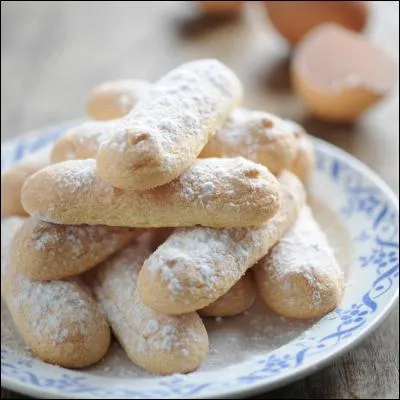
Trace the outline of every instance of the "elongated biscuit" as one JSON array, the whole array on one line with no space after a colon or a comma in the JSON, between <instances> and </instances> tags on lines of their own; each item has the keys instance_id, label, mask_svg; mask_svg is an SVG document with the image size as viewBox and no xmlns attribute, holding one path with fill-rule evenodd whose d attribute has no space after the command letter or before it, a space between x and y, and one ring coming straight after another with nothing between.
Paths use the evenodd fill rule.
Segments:
<instances>
[{"instance_id":1,"label":"elongated biscuit","mask_svg":"<svg viewBox=\"0 0 400 400\"><path fill-rule=\"evenodd\" d=\"M281 205L277 214L259 228L239 228L227 229L197 228L177 229L146 261L139 275L138 286L143 302L152 309L169 314L178 314L201 309L215 301L228 291L241 277L252 266L276 243L295 221L305 201L305 194L303 186L295 176L288 172L283 172L279 178L281 189Z\"/></svg>"},{"instance_id":2,"label":"elongated biscuit","mask_svg":"<svg viewBox=\"0 0 400 400\"><path fill-rule=\"evenodd\" d=\"M111 136L112 132L114 132L116 123L115 121L89 121L70 129L60 138L54 143L51 153L51 162L55 163L67 160L80 159L92 159L96 156L100 143L104 141Z\"/></svg>"},{"instance_id":3,"label":"elongated biscuit","mask_svg":"<svg viewBox=\"0 0 400 400\"><path fill-rule=\"evenodd\" d=\"M13 167L7 170L1 174L1 216L26 216L27 214L21 203L20 196L23 184L27 178L50 163L49 159L50 147L47 147L41 151L31 155Z\"/></svg>"},{"instance_id":4,"label":"elongated biscuit","mask_svg":"<svg viewBox=\"0 0 400 400\"><path fill-rule=\"evenodd\" d=\"M137 102L140 96L146 93L150 88L151 84L143 80L138 80L129 79L125 80L118 80L105 82L95 87L90 94L86 107L86 110L89 116L96 120L107 120L121 118L131 111L131 110Z\"/></svg>"},{"instance_id":5,"label":"elongated biscuit","mask_svg":"<svg viewBox=\"0 0 400 400\"><path fill-rule=\"evenodd\" d=\"M237 315L242 313L251 307L255 300L256 296L256 289L251 274L247 273L226 293L213 303L203 309L199 310L199 315L211 317L228 317ZM140 236L139 241L143 240L151 244L154 250L160 245L165 242L167 238L171 235L174 229L170 228L156 228L144 230L144 234Z\"/></svg>"},{"instance_id":6,"label":"elongated biscuit","mask_svg":"<svg viewBox=\"0 0 400 400\"><path fill-rule=\"evenodd\" d=\"M306 132L301 126L293 121L289 120L284 121L291 126L297 140L297 150L296 155L289 169L294 173L301 179L303 183L307 183L310 179L315 166L315 153L314 146L309 135Z\"/></svg>"},{"instance_id":7,"label":"elongated biscuit","mask_svg":"<svg viewBox=\"0 0 400 400\"><path fill-rule=\"evenodd\" d=\"M38 357L47 362L70 368L82 368L95 363L101 359L107 351L110 343L110 330L105 318L94 299L88 294L91 290L78 280L73 280L42 282L33 281L16 272L10 262L9 255L9 245L14 232L23 223L23 219L17 217L2 219L1 246L1 285L2 295L8 307L14 322L20 334L27 345Z\"/></svg>"},{"instance_id":8,"label":"elongated biscuit","mask_svg":"<svg viewBox=\"0 0 400 400\"><path fill-rule=\"evenodd\" d=\"M344 281L343 275L325 235L314 218L310 209L307 205L302 211L296 223L258 264L254 269L258 290L265 303L274 311L286 317L301 319L320 317L331 311L338 306L342 296Z\"/></svg>"},{"instance_id":9,"label":"elongated biscuit","mask_svg":"<svg viewBox=\"0 0 400 400\"><path fill-rule=\"evenodd\" d=\"M199 310L199 315L206 317L228 317L237 315L242 313L252 306L256 297L256 288L249 270L245 275L241 277L239 281L227 292L214 302L204 308Z\"/></svg>"},{"instance_id":10,"label":"elongated biscuit","mask_svg":"<svg viewBox=\"0 0 400 400\"><path fill-rule=\"evenodd\" d=\"M134 242L88 273L85 278L92 288L99 302L105 311L114 333L130 359L136 364L150 372L163 374L182 373L191 371L197 368L204 358L208 350L208 336L200 317L195 312L178 316L170 316L156 312L145 306L138 295L136 288L137 275L145 259L150 255L152 250L151 245L134 241Z\"/></svg>"},{"instance_id":11,"label":"elongated biscuit","mask_svg":"<svg viewBox=\"0 0 400 400\"><path fill-rule=\"evenodd\" d=\"M292 127L283 120L272 114L265 112L238 108L231 113L228 120L217 132L215 136L211 138L201 153L199 157L228 157L241 156L264 165L274 174L278 174L284 169L288 169L294 161L297 145Z\"/></svg>"},{"instance_id":12,"label":"elongated biscuit","mask_svg":"<svg viewBox=\"0 0 400 400\"><path fill-rule=\"evenodd\" d=\"M199 160L176 180L166 185L147 191L127 191L116 189L101 179L97 172L94 160L81 160L67 161L50 166L29 178L22 189L22 202L25 208L30 214L51 222L73 224L81 224L141 227L165 227L201 225L217 227L246 226L259 225L274 215L279 207L279 184L275 177L263 166L242 158L220 159L210 158Z\"/></svg>"},{"instance_id":13,"label":"elongated biscuit","mask_svg":"<svg viewBox=\"0 0 400 400\"><path fill-rule=\"evenodd\" d=\"M152 86L148 93L142 96L131 112L121 120L118 127L110 139L101 144L97 156L97 164L100 176L117 188L143 190L166 184L176 178L192 165L209 139L225 121L232 110L240 102L242 95L242 87L234 73L217 60L206 59L187 63L171 71Z\"/></svg>"},{"instance_id":14,"label":"elongated biscuit","mask_svg":"<svg viewBox=\"0 0 400 400\"><path fill-rule=\"evenodd\" d=\"M16 271L32 279L39 280L45 280L60 279L79 274L95 266L120 249L144 231L140 229L135 229L89 225L59 225L46 222L31 217L25 221L15 234L11 246L11 262Z\"/></svg>"}]
</instances>

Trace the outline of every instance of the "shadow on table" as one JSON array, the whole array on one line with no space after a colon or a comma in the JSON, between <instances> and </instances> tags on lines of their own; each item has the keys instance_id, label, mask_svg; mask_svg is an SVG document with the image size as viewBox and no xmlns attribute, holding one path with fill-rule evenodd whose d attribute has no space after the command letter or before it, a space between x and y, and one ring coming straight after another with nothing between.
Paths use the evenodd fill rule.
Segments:
<instances>
[{"instance_id":1,"label":"shadow on table","mask_svg":"<svg viewBox=\"0 0 400 400\"><path fill-rule=\"evenodd\" d=\"M267 67L269 68L263 68L261 74L260 72L259 80L261 88L274 93L285 93L289 94L293 91L291 83L290 72L290 55L288 54L287 56L279 58L271 63L273 64Z\"/></svg>"},{"instance_id":2,"label":"shadow on table","mask_svg":"<svg viewBox=\"0 0 400 400\"><path fill-rule=\"evenodd\" d=\"M363 128L361 123L337 123L327 122L310 115L305 115L299 122L309 134L324 140L334 145L339 147L352 154L356 154L357 147L360 142L363 132Z\"/></svg>"},{"instance_id":3,"label":"shadow on table","mask_svg":"<svg viewBox=\"0 0 400 400\"><path fill-rule=\"evenodd\" d=\"M200 14L184 18L176 21L176 29L180 35L186 38L194 38L201 35L210 33L227 25L231 25L240 23L243 19L241 15L232 14L224 15L214 15Z\"/></svg>"}]
</instances>

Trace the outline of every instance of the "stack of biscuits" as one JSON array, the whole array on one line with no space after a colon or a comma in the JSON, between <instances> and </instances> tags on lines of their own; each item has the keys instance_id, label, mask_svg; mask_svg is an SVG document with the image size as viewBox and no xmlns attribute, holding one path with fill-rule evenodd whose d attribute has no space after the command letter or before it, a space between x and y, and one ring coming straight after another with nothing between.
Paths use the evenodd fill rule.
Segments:
<instances>
[{"instance_id":1,"label":"stack of biscuits","mask_svg":"<svg viewBox=\"0 0 400 400\"><path fill-rule=\"evenodd\" d=\"M2 241L2 294L21 336L34 353L45 361L71 368L86 367L102 359L108 351L112 332L132 361L149 372L163 374L182 373L196 370L208 352L208 336L201 317L233 317L251 307L258 293L269 308L285 317L304 319L319 317L334 309L340 301L343 289L343 275L325 236L307 204L305 186L313 170L314 158L312 141L299 125L266 112L241 108L242 86L235 74L218 60L206 59L186 63L168 73L154 84L136 80L108 82L95 88L91 94L87 109L93 120L68 130L54 145L47 159L25 161L2 175L3 197L2 228L7 234Z\"/></svg>"}]
</instances>

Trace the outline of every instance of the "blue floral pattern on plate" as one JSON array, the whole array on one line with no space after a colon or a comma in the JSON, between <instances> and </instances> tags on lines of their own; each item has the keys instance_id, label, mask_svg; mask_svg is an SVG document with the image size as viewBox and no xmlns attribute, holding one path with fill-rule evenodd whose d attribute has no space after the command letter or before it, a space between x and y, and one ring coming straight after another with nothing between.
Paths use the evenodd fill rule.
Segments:
<instances>
[{"instance_id":1,"label":"blue floral pattern on plate","mask_svg":"<svg viewBox=\"0 0 400 400\"><path fill-rule=\"evenodd\" d=\"M345 295L341 307L319 321L312 329L283 347L249 360L238 366L228 367L229 374L222 369L217 380L215 373L198 373L150 379L117 379L101 377L51 366L29 357L22 357L2 344L1 351L1 378L5 386L19 387L21 391L45 392L48 396L110 398L177 398L221 396L269 387L315 369L356 342L374 327L395 303L398 295L399 261L399 232L397 200L380 180L359 162L341 151L319 140L315 140L317 159L315 175L310 190L317 192L323 186L331 208L335 210L350 232L354 241L354 258L352 268L353 276L363 276L353 295ZM49 144L65 131L66 124L27 136L2 145L1 170L14 164L26 156Z\"/></svg>"}]
</instances>

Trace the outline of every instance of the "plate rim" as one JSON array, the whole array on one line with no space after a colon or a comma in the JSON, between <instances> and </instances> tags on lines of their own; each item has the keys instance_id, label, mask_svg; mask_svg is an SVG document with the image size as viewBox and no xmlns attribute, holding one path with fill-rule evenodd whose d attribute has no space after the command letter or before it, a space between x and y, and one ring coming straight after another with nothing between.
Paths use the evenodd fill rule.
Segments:
<instances>
[{"instance_id":1,"label":"plate rim","mask_svg":"<svg viewBox=\"0 0 400 400\"><path fill-rule=\"evenodd\" d=\"M305 365L300 367L294 371L289 371L273 380L266 382L262 380L254 383L245 388L235 389L228 389L214 395L212 394L206 396L211 399L247 397L259 394L265 391L270 391L305 377L323 368L357 346L367 337L376 331L385 320L398 302L399 296L399 286L397 285L396 291L380 312L372 320L369 325L350 341L340 345L335 349L323 355L315 364ZM336 156L358 170L372 182L374 186L380 189L399 215L399 201L398 197L385 181L375 172L368 166L354 156L342 149L322 139L316 137L310 134L311 139L316 143L317 147L321 148L325 151ZM36 387L31 384L15 380L8 376L1 377L1 383L2 388L30 396L46 398L95 398L93 395L82 395L75 397L73 393L65 394L59 390L50 388ZM43 133L64 127L72 126L88 120L84 118L80 118L56 124L49 124L37 129L32 130L8 140L1 141L1 144L8 146L25 138ZM190 398L204 398L204 395L194 395Z\"/></svg>"}]
</instances>

